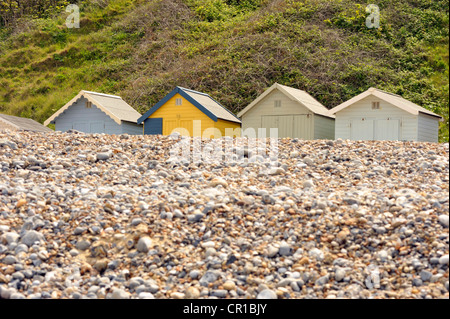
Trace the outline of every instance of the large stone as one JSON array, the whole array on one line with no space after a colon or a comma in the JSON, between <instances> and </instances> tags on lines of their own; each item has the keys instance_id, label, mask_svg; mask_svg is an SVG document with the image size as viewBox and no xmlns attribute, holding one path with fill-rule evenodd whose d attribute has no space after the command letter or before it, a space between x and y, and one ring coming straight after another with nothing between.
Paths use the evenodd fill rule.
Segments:
<instances>
[{"instance_id":1,"label":"large stone","mask_svg":"<svg viewBox=\"0 0 450 319\"><path fill-rule=\"evenodd\" d=\"M98 159L96 160L102 161L107 160L112 157L112 152L100 152L102 153L97 153L96 158Z\"/></svg>"},{"instance_id":2,"label":"large stone","mask_svg":"<svg viewBox=\"0 0 450 319\"><path fill-rule=\"evenodd\" d=\"M272 290L268 289L264 289L257 295L256 299L278 299L277 293Z\"/></svg>"},{"instance_id":3,"label":"large stone","mask_svg":"<svg viewBox=\"0 0 450 319\"><path fill-rule=\"evenodd\" d=\"M222 178L215 178L210 182L210 186L213 187L215 187L220 185L225 188L228 187L228 183Z\"/></svg>"},{"instance_id":4,"label":"large stone","mask_svg":"<svg viewBox=\"0 0 450 319\"><path fill-rule=\"evenodd\" d=\"M115 288L112 293L110 297L110 299L130 299L130 294L124 290L123 289Z\"/></svg>"},{"instance_id":5,"label":"large stone","mask_svg":"<svg viewBox=\"0 0 450 319\"><path fill-rule=\"evenodd\" d=\"M319 261L321 261L323 260L325 256L323 252L319 249L318 248L314 248L309 251L309 255L310 257L315 259Z\"/></svg>"},{"instance_id":6,"label":"large stone","mask_svg":"<svg viewBox=\"0 0 450 319\"><path fill-rule=\"evenodd\" d=\"M30 247L36 242L40 242L44 241L44 236L40 233L34 230L28 230L30 231L26 231L20 240L20 242L25 244Z\"/></svg>"},{"instance_id":7,"label":"large stone","mask_svg":"<svg viewBox=\"0 0 450 319\"><path fill-rule=\"evenodd\" d=\"M149 252L150 249L152 245L152 240L148 237L141 237L138 242L137 245L136 249L140 252L145 253Z\"/></svg>"},{"instance_id":8,"label":"large stone","mask_svg":"<svg viewBox=\"0 0 450 319\"><path fill-rule=\"evenodd\" d=\"M198 299L200 296L200 291L195 287L191 287L193 286L189 287L185 290L185 298L188 299Z\"/></svg>"},{"instance_id":9,"label":"large stone","mask_svg":"<svg viewBox=\"0 0 450 319\"><path fill-rule=\"evenodd\" d=\"M209 283L211 283L215 282L218 278L219 277L217 273L214 271L207 271L202 277L199 281L199 283L203 286L208 286Z\"/></svg>"},{"instance_id":10,"label":"large stone","mask_svg":"<svg viewBox=\"0 0 450 319\"><path fill-rule=\"evenodd\" d=\"M447 227L449 227L449 215L440 215L438 218L440 223L444 226Z\"/></svg>"},{"instance_id":11,"label":"large stone","mask_svg":"<svg viewBox=\"0 0 450 319\"><path fill-rule=\"evenodd\" d=\"M345 277L346 275L346 270L342 268L338 268L335 273L335 280L338 282L342 281Z\"/></svg>"},{"instance_id":12,"label":"large stone","mask_svg":"<svg viewBox=\"0 0 450 319\"><path fill-rule=\"evenodd\" d=\"M291 246L285 242L282 242L279 249L279 254L282 256L287 256L292 255L293 251Z\"/></svg>"},{"instance_id":13,"label":"large stone","mask_svg":"<svg viewBox=\"0 0 450 319\"><path fill-rule=\"evenodd\" d=\"M440 258L439 259L439 264L444 265L449 265L449 255L447 255L449 254L445 255Z\"/></svg>"}]
</instances>

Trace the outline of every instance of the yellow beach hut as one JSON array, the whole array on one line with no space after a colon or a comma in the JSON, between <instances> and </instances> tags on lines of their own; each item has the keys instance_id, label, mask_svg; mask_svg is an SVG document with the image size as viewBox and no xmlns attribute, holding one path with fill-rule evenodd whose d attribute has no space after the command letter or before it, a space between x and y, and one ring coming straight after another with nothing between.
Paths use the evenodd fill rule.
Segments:
<instances>
[{"instance_id":1,"label":"yellow beach hut","mask_svg":"<svg viewBox=\"0 0 450 319\"><path fill-rule=\"evenodd\" d=\"M188 136L208 138L219 138L223 136L238 137L241 133L241 121L236 116L207 94L180 87L176 88L155 105L141 117L138 120L138 124L144 123L144 135L169 135L176 132L184 136Z\"/></svg>"}]
</instances>

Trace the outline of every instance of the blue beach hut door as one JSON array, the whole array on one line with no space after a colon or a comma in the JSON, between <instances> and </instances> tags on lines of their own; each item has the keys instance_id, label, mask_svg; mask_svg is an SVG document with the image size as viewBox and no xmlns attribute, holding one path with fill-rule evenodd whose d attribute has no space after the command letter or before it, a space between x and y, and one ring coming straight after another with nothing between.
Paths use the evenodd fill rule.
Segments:
<instances>
[{"instance_id":1,"label":"blue beach hut door","mask_svg":"<svg viewBox=\"0 0 450 319\"><path fill-rule=\"evenodd\" d=\"M162 135L163 131L163 118L149 118L144 121L144 135Z\"/></svg>"}]
</instances>

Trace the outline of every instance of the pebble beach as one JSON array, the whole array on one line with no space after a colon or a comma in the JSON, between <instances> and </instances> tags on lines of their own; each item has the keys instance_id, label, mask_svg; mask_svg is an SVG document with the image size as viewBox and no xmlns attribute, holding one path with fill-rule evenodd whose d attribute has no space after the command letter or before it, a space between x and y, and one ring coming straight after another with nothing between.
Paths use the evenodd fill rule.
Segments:
<instances>
[{"instance_id":1,"label":"pebble beach","mask_svg":"<svg viewBox=\"0 0 450 319\"><path fill-rule=\"evenodd\" d=\"M245 147L247 141L244 137L232 140L235 155L229 160L181 161L171 160L170 149L179 139L173 137L64 133L37 133L0 131L0 299L324 299L449 299L449 144L390 141L306 141L294 139L279 139L277 156L253 152ZM203 148L220 155L204 140ZM191 138L180 138L185 142L193 142Z\"/></svg>"}]
</instances>

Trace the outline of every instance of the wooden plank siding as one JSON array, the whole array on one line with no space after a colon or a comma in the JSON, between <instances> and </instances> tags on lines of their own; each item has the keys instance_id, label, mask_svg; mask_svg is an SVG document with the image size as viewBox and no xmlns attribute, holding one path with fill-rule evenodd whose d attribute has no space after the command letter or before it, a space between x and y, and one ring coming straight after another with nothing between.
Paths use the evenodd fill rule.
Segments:
<instances>
[{"instance_id":1,"label":"wooden plank siding","mask_svg":"<svg viewBox=\"0 0 450 319\"><path fill-rule=\"evenodd\" d=\"M217 138L222 136L226 136L228 132L232 131L235 137L240 135L240 124L218 119L217 122L214 121L199 109L188 101L181 95L178 93L172 97L162 106L149 116L150 119L163 118L163 126L162 135L169 135L175 132L185 135L197 137L210 137ZM181 105L176 105L176 100L181 98Z\"/></svg>"},{"instance_id":2,"label":"wooden plank siding","mask_svg":"<svg viewBox=\"0 0 450 319\"><path fill-rule=\"evenodd\" d=\"M88 133L124 134L124 133L132 135L142 135L142 125L125 122L123 120L122 125L118 124L105 113L93 104L91 108L86 108L87 99L81 98L57 118L55 122L55 130L65 132L71 129L82 131Z\"/></svg>"},{"instance_id":3,"label":"wooden plank siding","mask_svg":"<svg viewBox=\"0 0 450 319\"><path fill-rule=\"evenodd\" d=\"M138 124L125 121L122 121L122 134L137 135L142 135L143 133L143 125L138 125Z\"/></svg>"},{"instance_id":4,"label":"wooden plank siding","mask_svg":"<svg viewBox=\"0 0 450 319\"><path fill-rule=\"evenodd\" d=\"M242 121L243 131L250 129L254 129L257 133L259 128L265 129L266 135L261 137L270 137L270 128L278 128L278 137L282 138L285 137L298 138L307 140L314 139L333 139L335 130L334 125L334 119L325 117L314 113L309 109L302 105L297 101L293 100L279 90L273 90L252 108L242 116Z\"/></svg>"},{"instance_id":5,"label":"wooden plank siding","mask_svg":"<svg viewBox=\"0 0 450 319\"><path fill-rule=\"evenodd\" d=\"M418 141L427 142L433 142L437 143L439 139L439 124L438 120L434 117L421 113L419 113L418 120Z\"/></svg>"},{"instance_id":6,"label":"wooden plank siding","mask_svg":"<svg viewBox=\"0 0 450 319\"><path fill-rule=\"evenodd\" d=\"M103 112L93 104L91 108L86 108L87 99L83 98L75 103L56 119L55 126L56 131L60 131L65 132L71 129L80 130L82 126L90 129L91 123L102 122L104 127L104 133L113 134L121 134L122 130L120 126Z\"/></svg>"},{"instance_id":7,"label":"wooden plank siding","mask_svg":"<svg viewBox=\"0 0 450 319\"><path fill-rule=\"evenodd\" d=\"M218 119L218 120L215 124L215 128L219 129L221 133L222 136L239 137L241 136L241 125L238 123L228 121L220 119Z\"/></svg>"},{"instance_id":8,"label":"wooden plank siding","mask_svg":"<svg viewBox=\"0 0 450 319\"><path fill-rule=\"evenodd\" d=\"M314 133L314 139L331 139L331 140L335 139L335 121L334 119L315 114L314 117L313 127Z\"/></svg>"},{"instance_id":9,"label":"wooden plank siding","mask_svg":"<svg viewBox=\"0 0 450 319\"><path fill-rule=\"evenodd\" d=\"M375 127L380 124L375 122L377 120L399 120L400 129L399 136L399 140L414 141L418 139L418 133L417 116L413 115L374 96L369 96L336 113L335 130L335 138L354 140L363 140L372 136L374 136L370 139L376 139ZM370 123L373 124L374 130L373 134L370 132L363 132L360 130L366 130ZM380 102L380 109L372 109L372 102ZM360 125L362 121L368 121L364 127ZM358 132L358 127L361 127Z\"/></svg>"},{"instance_id":10,"label":"wooden plank siding","mask_svg":"<svg viewBox=\"0 0 450 319\"><path fill-rule=\"evenodd\" d=\"M242 116L242 127L244 131L248 128L253 128L255 129L263 127L263 116L271 116L278 115L276 116L288 115L313 114L310 110L300 105L296 102L290 99L285 95L277 90L274 90L250 110ZM275 107L275 100L281 101L281 107Z\"/></svg>"}]
</instances>

